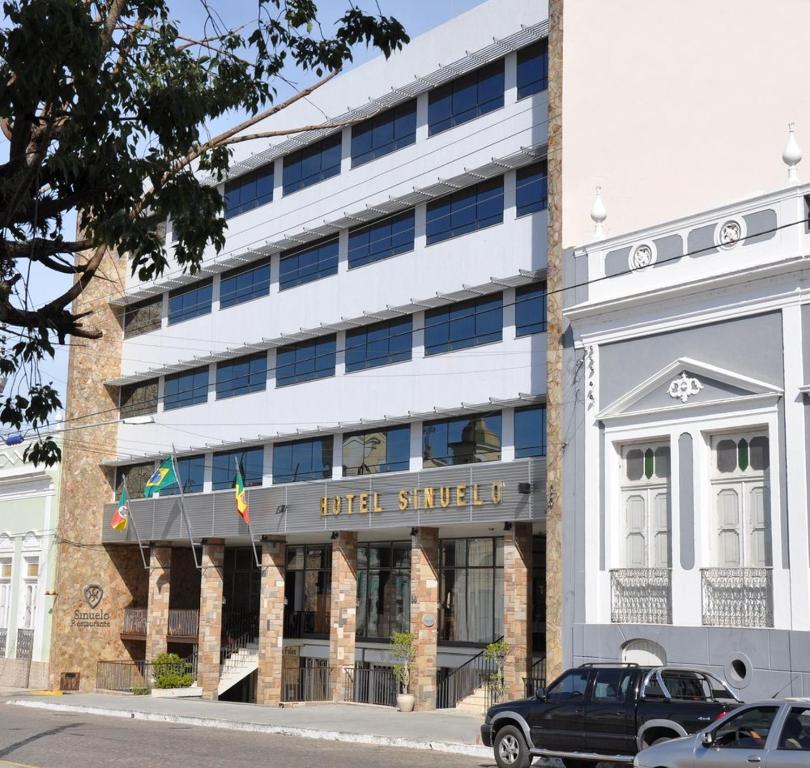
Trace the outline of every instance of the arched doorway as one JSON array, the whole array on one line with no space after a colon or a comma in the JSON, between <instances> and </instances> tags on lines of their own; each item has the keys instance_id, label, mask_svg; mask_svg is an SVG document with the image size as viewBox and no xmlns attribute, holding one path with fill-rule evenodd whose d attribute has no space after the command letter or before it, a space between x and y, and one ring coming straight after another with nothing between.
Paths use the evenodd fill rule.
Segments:
<instances>
[{"instance_id":1,"label":"arched doorway","mask_svg":"<svg viewBox=\"0 0 810 768\"><path fill-rule=\"evenodd\" d=\"M667 662L665 649L659 644L651 640L643 639L634 639L626 642L622 646L622 663L634 663L640 666L658 666L665 665Z\"/></svg>"}]
</instances>

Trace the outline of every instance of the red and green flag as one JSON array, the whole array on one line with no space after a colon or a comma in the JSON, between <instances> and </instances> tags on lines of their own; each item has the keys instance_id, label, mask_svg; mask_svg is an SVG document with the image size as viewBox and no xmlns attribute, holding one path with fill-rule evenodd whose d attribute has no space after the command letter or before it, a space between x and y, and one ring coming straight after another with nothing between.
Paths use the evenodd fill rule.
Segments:
<instances>
[{"instance_id":1,"label":"red and green flag","mask_svg":"<svg viewBox=\"0 0 810 768\"><path fill-rule=\"evenodd\" d=\"M249 506L247 500L247 493L245 488L244 481L240 468L237 463L234 491L235 489L235 500L236 510L246 524L250 525L250 517Z\"/></svg>"},{"instance_id":2,"label":"red and green flag","mask_svg":"<svg viewBox=\"0 0 810 768\"><path fill-rule=\"evenodd\" d=\"M126 484L124 484L122 488L120 497L115 511L111 519L111 525L113 529L122 532L126 531L129 517L128 494Z\"/></svg>"}]
</instances>

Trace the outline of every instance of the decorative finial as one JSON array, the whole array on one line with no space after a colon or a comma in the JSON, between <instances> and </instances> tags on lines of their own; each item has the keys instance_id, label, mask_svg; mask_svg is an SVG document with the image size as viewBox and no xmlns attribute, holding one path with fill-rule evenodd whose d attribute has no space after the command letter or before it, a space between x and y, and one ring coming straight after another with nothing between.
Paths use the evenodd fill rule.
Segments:
<instances>
[{"instance_id":1,"label":"decorative finial","mask_svg":"<svg viewBox=\"0 0 810 768\"><path fill-rule=\"evenodd\" d=\"M788 181L789 185L795 185L799 184L797 169L796 167L802 158L801 150L795 138L795 123L792 122L788 124L789 134L782 156L783 161L788 167Z\"/></svg>"},{"instance_id":2,"label":"decorative finial","mask_svg":"<svg viewBox=\"0 0 810 768\"><path fill-rule=\"evenodd\" d=\"M590 216L594 224L594 235L596 239L604 239L604 233L602 225L607 216L607 212L601 198L601 187L597 186L595 190L595 196Z\"/></svg>"}]
</instances>

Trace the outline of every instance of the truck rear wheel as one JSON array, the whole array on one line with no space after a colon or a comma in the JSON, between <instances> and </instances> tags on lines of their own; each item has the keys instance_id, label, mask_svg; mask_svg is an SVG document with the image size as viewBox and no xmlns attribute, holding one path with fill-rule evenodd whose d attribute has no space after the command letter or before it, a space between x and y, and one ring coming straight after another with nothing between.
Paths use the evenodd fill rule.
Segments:
<instances>
[{"instance_id":1,"label":"truck rear wheel","mask_svg":"<svg viewBox=\"0 0 810 768\"><path fill-rule=\"evenodd\" d=\"M501 768L529 768L531 760L527 744L520 729L509 724L498 730L494 743L494 754L497 765Z\"/></svg>"}]
</instances>

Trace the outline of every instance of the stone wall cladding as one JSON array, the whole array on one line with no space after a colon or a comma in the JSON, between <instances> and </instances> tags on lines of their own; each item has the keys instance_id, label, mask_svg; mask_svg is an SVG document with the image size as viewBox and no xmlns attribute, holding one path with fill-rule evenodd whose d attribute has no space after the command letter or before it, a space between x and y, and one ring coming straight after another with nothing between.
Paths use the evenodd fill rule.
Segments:
<instances>
[{"instance_id":1,"label":"stone wall cladding","mask_svg":"<svg viewBox=\"0 0 810 768\"><path fill-rule=\"evenodd\" d=\"M224 562L224 541L210 541L203 545L200 605L200 620L198 654L198 684L202 687L204 699L216 700L218 696L218 689L220 674L220 664Z\"/></svg>"},{"instance_id":2,"label":"stone wall cladding","mask_svg":"<svg viewBox=\"0 0 810 768\"><path fill-rule=\"evenodd\" d=\"M532 627L531 623L532 609L531 579L532 573L532 525L525 523L514 523L512 529L504 532L504 640L509 648L504 669L505 695L506 700L523 698L525 694L524 678L528 677L532 654Z\"/></svg>"},{"instance_id":3,"label":"stone wall cladding","mask_svg":"<svg viewBox=\"0 0 810 768\"><path fill-rule=\"evenodd\" d=\"M412 538L411 561L411 632L414 638L415 654L411 676L411 691L415 696L415 708L419 710L435 710L438 643L439 559L439 541L437 528L420 528Z\"/></svg>"},{"instance_id":4,"label":"stone wall cladding","mask_svg":"<svg viewBox=\"0 0 810 768\"><path fill-rule=\"evenodd\" d=\"M282 688L284 608L285 587L286 545L282 539L262 542L262 568L260 599L259 654L256 700L258 704L275 705L280 704Z\"/></svg>"},{"instance_id":5,"label":"stone wall cladding","mask_svg":"<svg viewBox=\"0 0 810 768\"><path fill-rule=\"evenodd\" d=\"M355 665L356 610L357 598L357 533L341 531L332 543L330 654L331 680L333 700L342 700L344 687L345 669Z\"/></svg>"},{"instance_id":6,"label":"stone wall cladding","mask_svg":"<svg viewBox=\"0 0 810 768\"><path fill-rule=\"evenodd\" d=\"M0 686L19 688L29 688L30 674L32 662L28 659L0 658Z\"/></svg>"},{"instance_id":7,"label":"stone wall cladding","mask_svg":"<svg viewBox=\"0 0 810 768\"><path fill-rule=\"evenodd\" d=\"M152 661L167 650L167 641L171 587L172 548L168 546L152 546L150 554L149 589L147 619L146 660Z\"/></svg>"}]
</instances>

